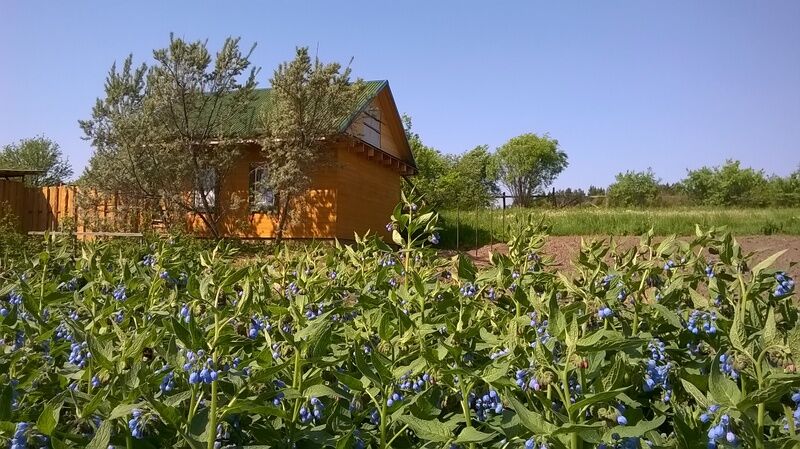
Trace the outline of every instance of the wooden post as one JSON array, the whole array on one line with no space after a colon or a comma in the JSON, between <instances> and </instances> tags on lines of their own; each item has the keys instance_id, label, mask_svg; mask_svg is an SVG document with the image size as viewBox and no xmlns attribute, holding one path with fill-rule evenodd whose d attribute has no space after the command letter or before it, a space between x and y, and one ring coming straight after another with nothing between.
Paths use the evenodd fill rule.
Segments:
<instances>
[{"instance_id":1,"label":"wooden post","mask_svg":"<svg viewBox=\"0 0 800 449\"><path fill-rule=\"evenodd\" d=\"M475 215L475 224L474 228L475 236L475 255L477 258L478 254L479 240L478 236L479 232L478 233L479 219L478 221L479 213L479 206L476 202Z\"/></svg>"}]
</instances>

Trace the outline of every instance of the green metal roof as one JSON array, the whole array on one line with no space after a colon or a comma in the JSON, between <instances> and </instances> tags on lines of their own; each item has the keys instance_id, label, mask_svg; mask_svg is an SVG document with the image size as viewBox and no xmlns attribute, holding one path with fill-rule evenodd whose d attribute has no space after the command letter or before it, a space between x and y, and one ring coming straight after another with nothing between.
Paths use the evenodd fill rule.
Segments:
<instances>
[{"instance_id":1,"label":"green metal roof","mask_svg":"<svg viewBox=\"0 0 800 449\"><path fill-rule=\"evenodd\" d=\"M248 112L242 114L242 118L240 122L232 126L230 130L230 134L242 138L253 138L259 136L261 132L261 114L270 107L272 92L272 88L254 89L255 98ZM369 104L375 97L387 84L386 80L364 81L364 88L360 94L357 102L357 106L349 116L341 118L340 125L340 132L344 132L352 122Z\"/></svg>"}]
</instances>

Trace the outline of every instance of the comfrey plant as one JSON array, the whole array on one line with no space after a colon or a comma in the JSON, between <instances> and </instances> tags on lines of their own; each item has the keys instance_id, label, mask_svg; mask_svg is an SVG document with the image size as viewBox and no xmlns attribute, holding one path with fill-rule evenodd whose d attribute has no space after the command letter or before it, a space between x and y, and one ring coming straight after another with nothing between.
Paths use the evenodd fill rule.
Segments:
<instances>
[{"instance_id":1,"label":"comfrey plant","mask_svg":"<svg viewBox=\"0 0 800 449\"><path fill-rule=\"evenodd\" d=\"M507 254L492 254L488 266L477 267L464 256L442 257L433 247L438 229L437 215L418 198L404 197L389 225L395 247L371 236L358 236L352 244L290 246L246 259L232 246L160 240L147 245L86 241L75 253L50 242L46 252L31 255L10 273L0 273L0 446L69 448L228 447L324 448L334 441L337 447L380 448L546 449L711 447L716 448L790 448L800 441L799 319L792 272L771 269L780 254L759 262L744 255L733 237L718 230L698 231L694 238L656 240L648 233L633 249L602 241L584 242L574 265L559 273L544 249L544 228L532 219L513 225ZM183 273L181 282L162 279L161 273ZM73 279L80 279L75 289L64 288Z\"/></svg>"}]
</instances>

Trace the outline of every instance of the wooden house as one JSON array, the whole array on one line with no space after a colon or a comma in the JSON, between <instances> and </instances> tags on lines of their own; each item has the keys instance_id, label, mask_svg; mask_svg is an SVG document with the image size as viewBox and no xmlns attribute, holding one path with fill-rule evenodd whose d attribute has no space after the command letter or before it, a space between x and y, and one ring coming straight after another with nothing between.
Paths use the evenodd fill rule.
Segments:
<instances>
[{"instance_id":1,"label":"wooden house","mask_svg":"<svg viewBox=\"0 0 800 449\"><path fill-rule=\"evenodd\" d=\"M362 234L369 230L383 236L388 235L385 226L393 209L399 201L403 177L416 174L416 167L400 116L387 81L368 81L357 105L350 117L344 119L339 135L325 143L325 151L330 151L329 163L313 172L310 188L303 197L293 200L295 215L283 233L286 238L311 239L352 239L355 233ZM250 238L271 238L275 236L278 217L274 210L275 195L261 182L269 174L263 164L263 153L255 138L242 146L241 156L221 182L217 183L213 174L209 178L215 201L233 201L238 198L237 207L226 207L227 211L222 216L220 231L224 236ZM269 97L269 88L256 91L259 103ZM197 218L198 231L203 228Z\"/></svg>"}]
</instances>

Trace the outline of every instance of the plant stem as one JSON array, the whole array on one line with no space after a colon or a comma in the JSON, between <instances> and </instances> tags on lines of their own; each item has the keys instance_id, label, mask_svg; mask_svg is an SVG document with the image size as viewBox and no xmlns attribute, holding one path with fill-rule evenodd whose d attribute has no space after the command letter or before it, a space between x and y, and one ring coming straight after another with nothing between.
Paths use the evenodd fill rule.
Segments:
<instances>
[{"instance_id":1,"label":"plant stem","mask_svg":"<svg viewBox=\"0 0 800 449\"><path fill-rule=\"evenodd\" d=\"M384 397L382 400L380 410L380 430L381 448L385 449L389 447L387 441L387 430L388 406L385 398L389 398L386 393L387 389L384 389Z\"/></svg>"},{"instance_id":2,"label":"plant stem","mask_svg":"<svg viewBox=\"0 0 800 449\"><path fill-rule=\"evenodd\" d=\"M211 403L209 415L209 420L210 430L208 436L208 440L207 449L214 449L214 445L216 441L216 436L217 418L216 414L217 408L217 397L218 381L213 381L211 387Z\"/></svg>"}]
</instances>

